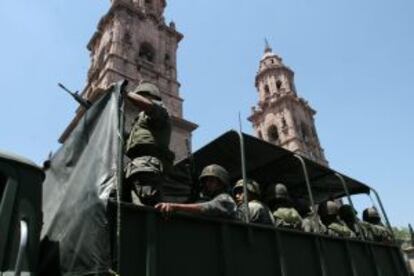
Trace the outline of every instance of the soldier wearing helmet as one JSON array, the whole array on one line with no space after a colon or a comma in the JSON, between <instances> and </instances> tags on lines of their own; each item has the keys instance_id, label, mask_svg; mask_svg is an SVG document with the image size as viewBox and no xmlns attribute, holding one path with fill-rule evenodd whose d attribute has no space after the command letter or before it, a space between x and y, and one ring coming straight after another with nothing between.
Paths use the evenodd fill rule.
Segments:
<instances>
[{"instance_id":1,"label":"soldier wearing helmet","mask_svg":"<svg viewBox=\"0 0 414 276\"><path fill-rule=\"evenodd\" d=\"M172 165L174 158L174 154L169 150L169 146L171 133L171 126L170 117L166 109L162 104L160 92L157 86L148 82L143 82L136 87L133 91L126 94L126 96L140 111L138 115L135 119L129 136L126 143L126 154L131 160L127 165L125 171L125 176L128 193L126 197L131 198L131 190L135 193L134 202L140 205L148 205L153 206L160 201L162 194L162 189L163 175Z\"/></svg>"},{"instance_id":2,"label":"soldier wearing helmet","mask_svg":"<svg viewBox=\"0 0 414 276\"><path fill-rule=\"evenodd\" d=\"M365 230L367 234L366 237L369 240L380 242L384 242L388 243L392 242L393 238L391 232L382 224L380 216L376 208L374 207L370 207L372 208L368 208L363 211L363 221L361 225Z\"/></svg>"},{"instance_id":3,"label":"soldier wearing helmet","mask_svg":"<svg viewBox=\"0 0 414 276\"><path fill-rule=\"evenodd\" d=\"M249 222L254 223L272 225L274 224L274 220L269 208L260 201L259 200L261 193L259 184L255 181L251 179L246 179L247 192L248 210L249 218ZM233 195L235 199L237 206L237 218L243 221L246 216L247 211L244 202L244 179L239 179L233 188Z\"/></svg>"},{"instance_id":4,"label":"soldier wearing helmet","mask_svg":"<svg viewBox=\"0 0 414 276\"><path fill-rule=\"evenodd\" d=\"M300 230L302 226L302 218L296 209L294 208L288 192L287 187L283 184L279 183L277 184L273 184L268 187L267 192L266 198L266 202L269 206L272 212L275 222L276 227Z\"/></svg>"},{"instance_id":5,"label":"soldier wearing helmet","mask_svg":"<svg viewBox=\"0 0 414 276\"><path fill-rule=\"evenodd\" d=\"M342 221L339 218L339 206L335 201L329 200L324 202L319 205L318 213L327 229L327 234L333 236L338 237L355 238L356 236L354 232Z\"/></svg>"},{"instance_id":6,"label":"soldier wearing helmet","mask_svg":"<svg viewBox=\"0 0 414 276\"><path fill-rule=\"evenodd\" d=\"M154 207L163 212L170 213L168 212L180 211L217 217L228 218L235 218L236 214L236 204L233 199L229 194L229 175L226 169L219 165L215 164L211 164L203 169L200 175L199 179L201 187L201 196L204 200L203 202L186 204L172 203L159 203Z\"/></svg>"},{"instance_id":7,"label":"soldier wearing helmet","mask_svg":"<svg viewBox=\"0 0 414 276\"><path fill-rule=\"evenodd\" d=\"M358 218L357 216L357 212L351 205L345 204L339 207L339 217L348 227L351 230L355 233L358 238L362 239L367 236L366 235L366 234L363 227L361 227L361 223Z\"/></svg>"}]
</instances>

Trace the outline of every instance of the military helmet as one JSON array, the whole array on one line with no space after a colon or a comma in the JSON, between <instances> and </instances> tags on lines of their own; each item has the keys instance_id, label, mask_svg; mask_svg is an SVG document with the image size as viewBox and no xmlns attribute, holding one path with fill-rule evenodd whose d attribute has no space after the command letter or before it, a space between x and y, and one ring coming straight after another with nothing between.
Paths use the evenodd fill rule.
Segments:
<instances>
[{"instance_id":1,"label":"military helmet","mask_svg":"<svg viewBox=\"0 0 414 276\"><path fill-rule=\"evenodd\" d=\"M260 192L260 187L258 183L252 179L247 179L246 182L247 189L249 192L254 194L260 197L261 191ZM243 179L239 179L241 180L238 180L233 188L233 193L240 189L243 189L243 184L244 180Z\"/></svg>"},{"instance_id":2,"label":"military helmet","mask_svg":"<svg viewBox=\"0 0 414 276\"><path fill-rule=\"evenodd\" d=\"M276 199L280 200L281 199L288 200L289 198L289 194L287 188L284 184L280 183L276 183L278 184L272 184L267 188L266 195L266 199L265 197L266 202L270 202Z\"/></svg>"},{"instance_id":3,"label":"military helmet","mask_svg":"<svg viewBox=\"0 0 414 276\"><path fill-rule=\"evenodd\" d=\"M134 89L133 93L135 94L142 95L144 96L149 95L160 101L161 99L161 94L157 86L149 82L142 82Z\"/></svg>"},{"instance_id":4,"label":"military helmet","mask_svg":"<svg viewBox=\"0 0 414 276\"><path fill-rule=\"evenodd\" d=\"M329 201L326 202L326 207L327 215L338 215L339 211L339 207L337 203L334 201L329 200Z\"/></svg>"},{"instance_id":5,"label":"military helmet","mask_svg":"<svg viewBox=\"0 0 414 276\"><path fill-rule=\"evenodd\" d=\"M219 179L226 187L229 186L229 175L226 169L219 165L216 164L212 164L205 167L204 168L201 173L199 177L200 182L202 183L204 178L207 177L215 177Z\"/></svg>"},{"instance_id":6,"label":"military helmet","mask_svg":"<svg viewBox=\"0 0 414 276\"><path fill-rule=\"evenodd\" d=\"M363 211L363 220L366 221L376 220L380 220L380 216L376 208L374 207L370 207L372 208L368 208Z\"/></svg>"},{"instance_id":7,"label":"military helmet","mask_svg":"<svg viewBox=\"0 0 414 276\"><path fill-rule=\"evenodd\" d=\"M347 218L352 218L356 216L357 214L357 212L351 205L345 204L341 206L340 206L338 211L339 215L342 219Z\"/></svg>"}]
</instances>

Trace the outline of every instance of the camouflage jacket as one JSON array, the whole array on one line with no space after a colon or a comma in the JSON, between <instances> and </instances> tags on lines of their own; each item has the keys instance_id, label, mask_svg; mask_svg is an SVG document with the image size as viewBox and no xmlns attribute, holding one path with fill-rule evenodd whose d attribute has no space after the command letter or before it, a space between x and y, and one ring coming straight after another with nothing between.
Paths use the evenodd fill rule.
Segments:
<instances>
[{"instance_id":1,"label":"camouflage jacket","mask_svg":"<svg viewBox=\"0 0 414 276\"><path fill-rule=\"evenodd\" d=\"M216 196L212 199L208 201L200 203L198 203L200 207L201 205L202 211L202 213L206 215L211 216L226 218L236 218L236 211L237 209L236 204L232 197L229 194L225 193L220 193L220 194Z\"/></svg>"},{"instance_id":2,"label":"camouflage jacket","mask_svg":"<svg viewBox=\"0 0 414 276\"><path fill-rule=\"evenodd\" d=\"M333 236L337 237L352 238L356 238L356 236L354 232L350 229L349 228L346 224L341 222L342 221L337 221L330 223L327 227L327 234Z\"/></svg>"},{"instance_id":3,"label":"camouflage jacket","mask_svg":"<svg viewBox=\"0 0 414 276\"><path fill-rule=\"evenodd\" d=\"M249 213L249 221L252 223L264 224L268 225L272 225L274 224L274 220L271 212L267 206L263 205L260 201L254 200L253 200L248 203ZM237 215L236 215L238 219L244 221L246 213L245 207L244 203L237 208Z\"/></svg>"},{"instance_id":4,"label":"camouflage jacket","mask_svg":"<svg viewBox=\"0 0 414 276\"><path fill-rule=\"evenodd\" d=\"M157 156L164 159L164 158L171 159L172 152L169 151L169 146L171 134L171 124L169 114L161 102L154 102L151 110L146 112L142 110L135 119L129 136L126 145L126 154L131 158L142 156Z\"/></svg>"},{"instance_id":5,"label":"camouflage jacket","mask_svg":"<svg viewBox=\"0 0 414 276\"><path fill-rule=\"evenodd\" d=\"M327 232L327 228L326 227L321 221L318 215L316 218L316 221L312 214L309 215L303 219L302 224L302 230L304 230L306 232L313 233L324 234Z\"/></svg>"},{"instance_id":6,"label":"camouflage jacket","mask_svg":"<svg viewBox=\"0 0 414 276\"><path fill-rule=\"evenodd\" d=\"M302 229L302 218L298 212L293 208L284 208L282 207L273 212L273 216L275 221L275 226L278 227L293 229L297 229L298 230Z\"/></svg>"},{"instance_id":7,"label":"camouflage jacket","mask_svg":"<svg viewBox=\"0 0 414 276\"><path fill-rule=\"evenodd\" d=\"M391 242L393 239L392 233L383 225L381 224L377 224L377 225L366 222L361 222L361 226L366 234L366 237L368 240L380 242Z\"/></svg>"}]
</instances>

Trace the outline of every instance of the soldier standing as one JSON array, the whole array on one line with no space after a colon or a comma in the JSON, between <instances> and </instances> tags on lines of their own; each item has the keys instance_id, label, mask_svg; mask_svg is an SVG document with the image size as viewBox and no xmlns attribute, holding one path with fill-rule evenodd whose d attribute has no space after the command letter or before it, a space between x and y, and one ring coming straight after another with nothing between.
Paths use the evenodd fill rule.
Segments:
<instances>
[{"instance_id":1,"label":"soldier standing","mask_svg":"<svg viewBox=\"0 0 414 276\"><path fill-rule=\"evenodd\" d=\"M264 205L259 199L261 193L259 184L255 181L251 179L246 180L247 188L247 196L249 216L249 222L254 223L270 225L274 225L274 220L272 215L268 207ZM240 179L235 185L233 189L233 195L235 199L237 206L237 219L244 220L247 211L245 207L244 202L243 179Z\"/></svg>"},{"instance_id":2,"label":"soldier standing","mask_svg":"<svg viewBox=\"0 0 414 276\"><path fill-rule=\"evenodd\" d=\"M363 218L362 227L366 230L367 236L368 239L374 241L390 243L393 239L391 232L382 224L381 219L378 212L376 208L372 207L368 208L363 211Z\"/></svg>"},{"instance_id":3,"label":"soldier standing","mask_svg":"<svg viewBox=\"0 0 414 276\"><path fill-rule=\"evenodd\" d=\"M236 204L228 192L229 190L229 176L227 170L216 164L208 165L203 169L199 179L201 187L202 197L205 202L184 204L174 203L159 203L154 207L163 212L170 213L168 212L181 211L196 214L200 214L217 217L228 218L232 219L236 217Z\"/></svg>"},{"instance_id":4,"label":"soldier standing","mask_svg":"<svg viewBox=\"0 0 414 276\"><path fill-rule=\"evenodd\" d=\"M320 204L319 207L318 212L320 216L322 221L327 229L327 234L333 236L337 237L352 238L356 237L355 233L343 222L339 219L338 215L339 211L339 205L334 201L329 200Z\"/></svg>"},{"instance_id":5,"label":"soldier standing","mask_svg":"<svg viewBox=\"0 0 414 276\"><path fill-rule=\"evenodd\" d=\"M128 187L128 192L133 191L137 197L137 204L154 206L161 200L162 190L163 175L172 165L174 158L174 154L169 150L169 146L171 133L171 124L169 115L161 100L160 91L156 85L145 82L138 85L134 91L126 94L127 98L140 109L140 111L134 122L126 144L126 154L131 160L127 165L125 171L125 180Z\"/></svg>"},{"instance_id":6,"label":"soldier standing","mask_svg":"<svg viewBox=\"0 0 414 276\"><path fill-rule=\"evenodd\" d=\"M275 226L285 228L292 229L301 230L302 226L302 218L298 212L293 206L293 204L288 193L287 187L283 184L279 183L270 186L267 191L267 199L266 201L270 208L272 212L275 222Z\"/></svg>"}]
</instances>

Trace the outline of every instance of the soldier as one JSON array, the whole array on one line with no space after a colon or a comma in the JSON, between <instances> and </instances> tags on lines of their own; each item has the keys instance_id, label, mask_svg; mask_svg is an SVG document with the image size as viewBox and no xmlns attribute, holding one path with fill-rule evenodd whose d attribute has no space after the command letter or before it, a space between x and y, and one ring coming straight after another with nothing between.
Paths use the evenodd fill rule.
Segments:
<instances>
[{"instance_id":1,"label":"soldier","mask_svg":"<svg viewBox=\"0 0 414 276\"><path fill-rule=\"evenodd\" d=\"M171 133L171 126L170 117L166 109L162 103L159 89L153 84L145 82L138 85L134 91L126 94L127 98L140 109L140 111L134 122L126 144L126 154L131 160L127 165L125 171L125 181L128 188L129 198L132 190L138 198L133 201L140 205L148 205L153 206L160 201L162 194L162 189L163 175L172 165L174 158L174 154L169 150L169 146Z\"/></svg>"},{"instance_id":2,"label":"soldier","mask_svg":"<svg viewBox=\"0 0 414 276\"><path fill-rule=\"evenodd\" d=\"M267 197L266 201L270 208L273 213L272 214L275 221L275 226L285 228L292 229L301 230L302 224L302 218L295 208L294 208L286 187L284 184L271 184L267 190Z\"/></svg>"},{"instance_id":3,"label":"soldier","mask_svg":"<svg viewBox=\"0 0 414 276\"><path fill-rule=\"evenodd\" d=\"M325 226L321 221L319 216L316 214L315 216L314 213L310 207L302 203L300 208L299 209L299 214L303 217L302 224L302 230L309 233L315 233L322 234L326 233L327 230Z\"/></svg>"},{"instance_id":4,"label":"soldier","mask_svg":"<svg viewBox=\"0 0 414 276\"><path fill-rule=\"evenodd\" d=\"M228 218L236 218L236 204L233 199L229 194L229 176L227 170L220 166L215 164L211 165L207 166L203 169L199 179L201 186L202 196L205 200L205 202L184 204L174 203L159 203L154 207L163 212L170 213L168 212L180 211L217 217Z\"/></svg>"},{"instance_id":5,"label":"soldier","mask_svg":"<svg viewBox=\"0 0 414 276\"><path fill-rule=\"evenodd\" d=\"M389 243L392 242L393 238L392 233L381 223L381 219L378 212L376 208L372 207L368 208L363 211L363 221L361 225L365 230L367 234L367 239L374 241Z\"/></svg>"},{"instance_id":6,"label":"soldier","mask_svg":"<svg viewBox=\"0 0 414 276\"><path fill-rule=\"evenodd\" d=\"M320 216L322 221L327 229L327 234L332 236L339 237L354 238L356 237L355 233L348 228L345 223L340 220L338 216L339 209L338 204L334 201L327 201L320 204L318 212Z\"/></svg>"},{"instance_id":7,"label":"soldier","mask_svg":"<svg viewBox=\"0 0 414 276\"><path fill-rule=\"evenodd\" d=\"M357 216L357 211L351 206L347 204L343 204L339 209L339 216L340 218L348 227L351 230L355 233L357 238L364 239L366 236L366 234L360 224L361 224Z\"/></svg>"},{"instance_id":8,"label":"soldier","mask_svg":"<svg viewBox=\"0 0 414 276\"><path fill-rule=\"evenodd\" d=\"M249 222L254 223L270 225L273 225L274 223L273 217L268 207L264 205L259 200L261 192L260 191L260 187L258 183L252 179L248 179L246 184L247 188L247 197L249 213ZM233 195L235 199L237 206L237 218L243 221L246 216L246 210L244 202L243 179L239 179L233 189Z\"/></svg>"}]
</instances>

